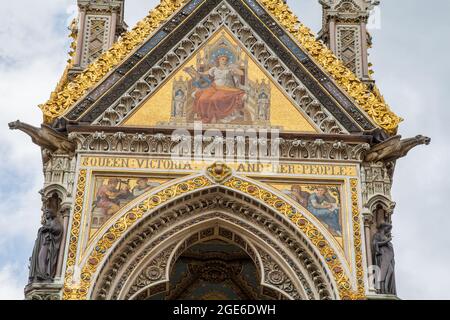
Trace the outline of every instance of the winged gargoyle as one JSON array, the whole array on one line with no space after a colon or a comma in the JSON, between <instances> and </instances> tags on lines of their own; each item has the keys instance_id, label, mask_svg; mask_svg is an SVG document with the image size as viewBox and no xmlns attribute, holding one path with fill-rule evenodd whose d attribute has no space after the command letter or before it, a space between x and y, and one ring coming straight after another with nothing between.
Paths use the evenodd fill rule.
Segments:
<instances>
[{"instance_id":1,"label":"winged gargoyle","mask_svg":"<svg viewBox=\"0 0 450 320\"><path fill-rule=\"evenodd\" d=\"M50 153L51 154L55 153L66 154L73 156L75 149L75 144L71 142L62 134L56 131L49 126L43 124L40 128L29 125L18 120L14 122L9 123L9 128L12 130L19 130L29 135L34 143L42 148L47 152L43 152L44 162L46 162L46 154Z\"/></svg>"},{"instance_id":2,"label":"winged gargoyle","mask_svg":"<svg viewBox=\"0 0 450 320\"><path fill-rule=\"evenodd\" d=\"M401 140L402 136L398 135L393 137L392 137L383 142L376 145L369 150L365 158L365 162L377 162L382 161L387 162L391 162L406 156L410 150L417 146L422 145L428 145L431 143L431 139L427 137L419 135L413 138L405 139Z\"/></svg>"}]
</instances>

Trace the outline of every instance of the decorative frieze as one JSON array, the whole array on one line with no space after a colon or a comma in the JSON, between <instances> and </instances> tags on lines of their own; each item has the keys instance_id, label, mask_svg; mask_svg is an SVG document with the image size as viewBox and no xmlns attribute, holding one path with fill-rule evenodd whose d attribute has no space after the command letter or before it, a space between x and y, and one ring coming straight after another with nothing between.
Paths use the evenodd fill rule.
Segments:
<instances>
[{"instance_id":1,"label":"decorative frieze","mask_svg":"<svg viewBox=\"0 0 450 320\"><path fill-rule=\"evenodd\" d=\"M300 262L314 277L313 283L321 299L331 299L330 292L321 266L317 265L316 258L311 255L303 244L298 243L293 237L289 236L290 232L282 224L275 222L273 218L239 201L212 194L208 196L204 196L199 199L192 199L184 204L158 214L159 218L152 222L144 225L127 238L121 246L112 255L111 263L99 274L107 276L98 279L98 299L112 298L117 300L120 296L120 292L132 272L143 259L147 255L157 246L182 230L188 230L198 224L214 217L229 221L250 231L262 239L285 259L294 270L307 293L309 299L314 299L314 294L310 284L305 278L300 270L285 251L285 246L291 250L293 255L297 255ZM272 269L267 271L267 275L271 280L267 280L268 284L273 285L292 298L292 293L297 291L290 286L278 288L275 274L269 275ZM243 243L241 237L235 236L233 241L246 250L250 257L255 260L259 253L252 252L251 247ZM181 247L174 260L185 250L196 243L193 238L200 240L200 236L196 238L192 235ZM276 243L267 236L267 232L273 232L272 228L278 230L280 239L284 243ZM137 258L132 259L133 262L126 267L126 262L138 253ZM215 210L222 213L205 214L205 212ZM288 282L285 271L281 271L284 279ZM221 237L227 237L222 228ZM149 242L148 235L153 234ZM117 281L118 274L121 274L119 281ZM266 230L261 233L260 227ZM233 239L232 233L229 237ZM115 293L111 296L107 295Z\"/></svg>"},{"instance_id":2,"label":"decorative frieze","mask_svg":"<svg viewBox=\"0 0 450 320\"><path fill-rule=\"evenodd\" d=\"M209 137L202 135L195 136L181 135L171 135L159 133L155 134L117 132L113 133L102 132L86 133L73 132L69 135L69 139L77 144L77 151L81 153L100 153L113 152L117 154L131 154L170 156L195 156L197 151L202 149L200 156L207 158L221 158L228 157L241 159L258 158L262 159L301 160L316 159L338 161L363 161L365 153L370 149L369 143L347 142L343 140L328 140L312 138L297 139L291 138L261 138L237 135L229 137Z\"/></svg>"},{"instance_id":3,"label":"decorative frieze","mask_svg":"<svg viewBox=\"0 0 450 320\"><path fill-rule=\"evenodd\" d=\"M62 295L61 292L63 287L62 283L33 283L25 286L25 300L41 300L46 301L61 300Z\"/></svg>"}]
</instances>

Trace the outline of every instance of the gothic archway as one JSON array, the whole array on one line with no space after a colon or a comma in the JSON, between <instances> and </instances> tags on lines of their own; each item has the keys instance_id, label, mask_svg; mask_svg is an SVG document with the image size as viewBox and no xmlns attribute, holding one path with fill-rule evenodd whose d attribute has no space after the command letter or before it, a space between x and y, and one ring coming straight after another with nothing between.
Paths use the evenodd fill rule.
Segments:
<instances>
[{"instance_id":1,"label":"gothic archway","mask_svg":"<svg viewBox=\"0 0 450 320\"><path fill-rule=\"evenodd\" d=\"M92 292L91 297L97 299L127 299L124 290L132 274L136 274L136 270L145 268L145 261L153 259L156 253L160 254L198 229L204 228L204 224L220 221L226 230L236 230L239 239L250 239L255 247L263 248L266 261L263 265L267 265L267 259L278 261L278 265L284 265L284 269L297 289L297 293L292 296L282 291L278 298L295 299L322 299L337 298L337 288L328 274L327 269L306 239L300 232L281 219L277 213L245 196L219 187L215 187L187 195L167 205L155 212L137 225L122 238L121 245L116 247L99 273L96 281L97 285ZM283 286L284 282L277 276L271 280L278 278L273 283ZM167 281L170 270L166 270L163 283ZM158 283L163 287L166 291L166 284Z\"/></svg>"}]
</instances>

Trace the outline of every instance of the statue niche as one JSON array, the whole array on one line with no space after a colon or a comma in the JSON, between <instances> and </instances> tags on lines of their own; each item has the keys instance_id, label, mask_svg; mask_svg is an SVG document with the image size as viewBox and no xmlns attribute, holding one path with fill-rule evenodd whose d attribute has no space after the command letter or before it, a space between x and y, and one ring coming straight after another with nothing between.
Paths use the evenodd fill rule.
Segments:
<instances>
[{"instance_id":1,"label":"statue niche","mask_svg":"<svg viewBox=\"0 0 450 320\"><path fill-rule=\"evenodd\" d=\"M373 238L373 251L375 264L379 269L377 288L378 293L383 294L396 295L395 272L395 265L394 252L391 233L392 229L392 225L388 223L381 223L376 233Z\"/></svg>"},{"instance_id":2,"label":"statue niche","mask_svg":"<svg viewBox=\"0 0 450 320\"><path fill-rule=\"evenodd\" d=\"M55 215L53 210L49 209L46 209L44 215L44 221L43 226L39 229L32 256L30 259L30 268L29 279L30 283L37 282L51 282L55 277L57 269L57 264L63 232L63 227Z\"/></svg>"}]
</instances>

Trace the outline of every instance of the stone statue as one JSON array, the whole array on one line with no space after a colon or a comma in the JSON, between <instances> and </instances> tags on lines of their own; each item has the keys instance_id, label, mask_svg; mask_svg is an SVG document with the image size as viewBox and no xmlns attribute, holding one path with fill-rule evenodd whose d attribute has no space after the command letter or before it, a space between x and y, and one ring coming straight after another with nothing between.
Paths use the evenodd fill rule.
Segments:
<instances>
[{"instance_id":1,"label":"stone statue","mask_svg":"<svg viewBox=\"0 0 450 320\"><path fill-rule=\"evenodd\" d=\"M406 139L401 140L402 136L401 135L397 135L381 143L374 146L367 154L365 160L367 162L377 162L381 161L388 162L394 161L403 157L407 155L410 150L419 145L429 145L431 141L430 138L419 135L414 138Z\"/></svg>"},{"instance_id":2,"label":"stone statue","mask_svg":"<svg viewBox=\"0 0 450 320\"><path fill-rule=\"evenodd\" d=\"M378 276L379 285L378 289L380 294L385 294L396 295L395 272L395 266L394 251L392 243L392 237L391 235L392 225L387 223L382 223L373 238L373 244L374 262L379 268L379 278Z\"/></svg>"},{"instance_id":3,"label":"stone statue","mask_svg":"<svg viewBox=\"0 0 450 320\"><path fill-rule=\"evenodd\" d=\"M12 130L19 130L25 133L30 136L32 140L35 144L52 153L59 153L68 154L71 156L75 153L75 144L71 142L62 134L53 129L47 125L43 125L39 128L27 124L19 121L9 123L9 128Z\"/></svg>"},{"instance_id":4,"label":"stone statue","mask_svg":"<svg viewBox=\"0 0 450 320\"><path fill-rule=\"evenodd\" d=\"M177 117L181 117L183 116L185 101L186 100L184 92L180 90L178 90L175 95L174 99L174 116Z\"/></svg>"},{"instance_id":5,"label":"stone statue","mask_svg":"<svg viewBox=\"0 0 450 320\"><path fill-rule=\"evenodd\" d=\"M52 281L56 275L56 271L61 240L62 240L63 228L61 224L55 216L52 210L46 208L45 215L45 220L43 226L39 229L32 256L30 260L30 271L29 278L30 282L41 282Z\"/></svg>"}]
</instances>

